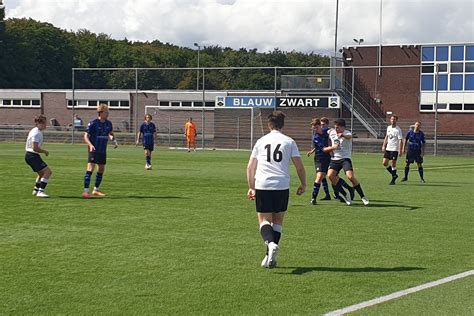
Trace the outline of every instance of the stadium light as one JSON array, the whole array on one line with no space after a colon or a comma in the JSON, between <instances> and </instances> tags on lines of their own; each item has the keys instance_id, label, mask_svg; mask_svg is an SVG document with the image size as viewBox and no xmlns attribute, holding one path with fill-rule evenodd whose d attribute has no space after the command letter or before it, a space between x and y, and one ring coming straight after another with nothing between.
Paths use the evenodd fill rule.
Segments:
<instances>
[{"instance_id":1,"label":"stadium light","mask_svg":"<svg viewBox=\"0 0 474 316\"><path fill-rule=\"evenodd\" d=\"M194 46L198 48L197 65L197 75L196 90L199 90L199 76L200 60L200 51L201 47L198 43L194 43Z\"/></svg>"},{"instance_id":2,"label":"stadium light","mask_svg":"<svg viewBox=\"0 0 474 316\"><path fill-rule=\"evenodd\" d=\"M357 43L359 45L364 42L364 39L363 38L357 39L354 38L353 41Z\"/></svg>"}]
</instances>

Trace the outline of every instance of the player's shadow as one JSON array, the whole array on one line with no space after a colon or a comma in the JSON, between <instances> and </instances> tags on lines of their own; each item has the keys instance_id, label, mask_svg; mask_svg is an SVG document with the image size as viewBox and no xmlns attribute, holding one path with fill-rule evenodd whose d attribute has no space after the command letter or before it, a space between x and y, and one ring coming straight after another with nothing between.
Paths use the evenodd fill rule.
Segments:
<instances>
[{"instance_id":1,"label":"player's shadow","mask_svg":"<svg viewBox=\"0 0 474 316\"><path fill-rule=\"evenodd\" d=\"M407 186L419 186L436 187L460 187L463 185L456 183L457 184L452 183L448 184L447 183L443 184L439 183L407 183L402 185Z\"/></svg>"},{"instance_id":2,"label":"player's shadow","mask_svg":"<svg viewBox=\"0 0 474 316\"><path fill-rule=\"evenodd\" d=\"M285 273L280 274L285 274L302 275L306 273L315 272L332 272L355 273L376 273L399 272L405 272L421 270L425 270L425 268L417 267L395 267L391 268L375 267L348 268L341 267L279 267L279 269L287 269L292 271Z\"/></svg>"},{"instance_id":3,"label":"player's shadow","mask_svg":"<svg viewBox=\"0 0 474 316\"><path fill-rule=\"evenodd\" d=\"M123 196L115 196L97 197L93 197L87 200L105 200L130 199L189 199L189 197L177 196L162 196L142 195L127 195ZM58 196L58 198L67 199L79 199L83 200L85 199L81 196L66 196L62 195L64 196Z\"/></svg>"},{"instance_id":4,"label":"player's shadow","mask_svg":"<svg viewBox=\"0 0 474 316\"><path fill-rule=\"evenodd\" d=\"M408 205L400 204L393 203L393 201L375 200L370 200L370 202L369 206L359 205L361 207L378 207L387 208L394 207L401 208L405 208L410 211L412 211L420 209L422 207L416 206L412 206Z\"/></svg>"}]
</instances>

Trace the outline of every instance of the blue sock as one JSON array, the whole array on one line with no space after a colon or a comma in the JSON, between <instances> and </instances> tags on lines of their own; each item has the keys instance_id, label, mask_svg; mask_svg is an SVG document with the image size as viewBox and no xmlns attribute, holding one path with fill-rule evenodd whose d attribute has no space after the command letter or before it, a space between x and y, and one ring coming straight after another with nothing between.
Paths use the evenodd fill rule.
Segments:
<instances>
[{"instance_id":1,"label":"blue sock","mask_svg":"<svg viewBox=\"0 0 474 316\"><path fill-rule=\"evenodd\" d=\"M146 156L146 163L149 165L151 165L151 156Z\"/></svg>"},{"instance_id":2,"label":"blue sock","mask_svg":"<svg viewBox=\"0 0 474 316\"><path fill-rule=\"evenodd\" d=\"M418 170L419 174L421 179L424 179L424 174L423 176L424 171L423 173L423 167L419 167Z\"/></svg>"},{"instance_id":3,"label":"blue sock","mask_svg":"<svg viewBox=\"0 0 474 316\"><path fill-rule=\"evenodd\" d=\"M329 190L328 183L326 178L323 178L322 183L323 189L327 197L328 196L331 194L329 194Z\"/></svg>"},{"instance_id":4,"label":"blue sock","mask_svg":"<svg viewBox=\"0 0 474 316\"><path fill-rule=\"evenodd\" d=\"M95 188L99 188L100 185L102 180L103 174L104 173L101 173L97 172L96 177L95 184Z\"/></svg>"},{"instance_id":5,"label":"blue sock","mask_svg":"<svg viewBox=\"0 0 474 316\"><path fill-rule=\"evenodd\" d=\"M84 189L89 189L91 177L92 175L92 171L86 171L86 173L84 177Z\"/></svg>"}]
</instances>

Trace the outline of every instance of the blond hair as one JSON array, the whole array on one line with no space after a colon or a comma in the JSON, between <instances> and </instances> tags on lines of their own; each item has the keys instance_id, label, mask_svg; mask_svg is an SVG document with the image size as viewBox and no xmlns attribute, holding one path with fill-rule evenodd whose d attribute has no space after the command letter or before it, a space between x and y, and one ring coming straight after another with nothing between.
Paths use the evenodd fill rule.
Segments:
<instances>
[{"instance_id":1,"label":"blond hair","mask_svg":"<svg viewBox=\"0 0 474 316\"><path fill-rule=\"evenodd\" d=\"M97 107L97 112L99 113L103 112L108 111L108 105L106 104L99 104Z\"/></svg>"}]
</instances>

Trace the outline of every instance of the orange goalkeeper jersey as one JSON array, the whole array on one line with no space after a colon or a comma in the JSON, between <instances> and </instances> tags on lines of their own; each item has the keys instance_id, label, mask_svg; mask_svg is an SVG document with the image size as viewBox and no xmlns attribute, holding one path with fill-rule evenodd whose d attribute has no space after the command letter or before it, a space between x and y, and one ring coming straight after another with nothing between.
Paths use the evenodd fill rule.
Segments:
<instances>
[{"instance_id":1,"label":"orange goalkeeper jersey","mask_svg":"<svg viewBox=\"0 0 474 316\"><path fill-rule=\"evenodd\" d=\"M186 136L191 138L196 136L196 125L192 122L187 122L184 127Z\"/></svg>"}]
</instances>

